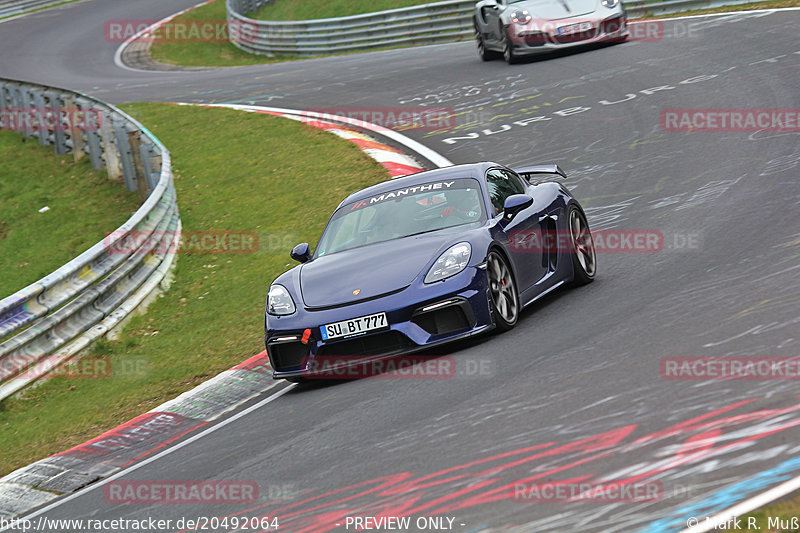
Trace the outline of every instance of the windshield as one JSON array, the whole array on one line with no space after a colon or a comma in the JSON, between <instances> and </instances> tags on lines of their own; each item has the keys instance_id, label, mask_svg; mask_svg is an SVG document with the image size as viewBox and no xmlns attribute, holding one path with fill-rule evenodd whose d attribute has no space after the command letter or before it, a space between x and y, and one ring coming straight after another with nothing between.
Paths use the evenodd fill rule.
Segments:
<instances>
[{"instance_id":1,"label":"windshield","mask_svg":"<svg viewBox=\"0 0 800 533\"><path fill-rule=\"evenodd\" d=\"M322 256L371 244L475 222L485 219L479 183L473 178L461 178L412 186L387 192L343 206L334 213L319 242L315 255Z\"/></svg>"}]
</instances>

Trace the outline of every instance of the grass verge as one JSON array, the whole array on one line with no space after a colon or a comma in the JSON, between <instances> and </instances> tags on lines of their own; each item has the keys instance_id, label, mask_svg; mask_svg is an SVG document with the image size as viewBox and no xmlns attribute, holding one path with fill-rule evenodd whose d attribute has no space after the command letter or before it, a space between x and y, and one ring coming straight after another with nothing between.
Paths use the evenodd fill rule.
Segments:
<instances>
[{"instance_id":1,"label":"grass verge","mask_svg":"<svg viewBox=\"0 0 800 533\"><path fill-rule=\"evenodd\" d=\"M384 169L351 143L297 122L272 116L217 109L160 104L135 104L120 106L146 125L172 152L178 201L184 232L208 231L257 232L260 240L256 253L220 255L179 254L174 285L142 315L133 318L117 341L102 340L93 347L93 355L107 356L112 375L95 379L52 379L0 403L0 476L26 464L78 444L156 406L254 354L263 350L263 309L268 284L292 262L287 255L292 245L302 241L315 242L332 210L347 193L388 178ZM139 374L115 375L113 370L134 362Z\"/></svg>"},{"instance_id":2,"label":"grass verge","mask_svg":"<svg viewBox=\"0 0 800 533\"><path fill-rule=\"evenodd\" d=\"M2 201L0 218L0 298L7 296L45 276L102 239L108 233L123 223L139 206L137 193L127 192L124 185L109 180L106 171L93 171L87 156L75 164L72 156L55 156L52 146L41 147L37 140L9 131L0 131L0 197ZM48 211L40 213L39 209L48 206Z\"/></svg>"},{"instance_id":3,"label":"grass verge","mask_svg":"<svg viewBox=\"0 0 800 533\"><path fill-rule=\"evenodd\" d=\"M282 61L280 57L270 57L250 54L241 50L229 42L213 42L159 41L153 43L150 49L151 58L161 63L185 66L241 66ZM212 2L195 8L174 19L175 25L189 24L193 21L226 21L225 0L215 0Z\"/></svg>"}]
</instances>

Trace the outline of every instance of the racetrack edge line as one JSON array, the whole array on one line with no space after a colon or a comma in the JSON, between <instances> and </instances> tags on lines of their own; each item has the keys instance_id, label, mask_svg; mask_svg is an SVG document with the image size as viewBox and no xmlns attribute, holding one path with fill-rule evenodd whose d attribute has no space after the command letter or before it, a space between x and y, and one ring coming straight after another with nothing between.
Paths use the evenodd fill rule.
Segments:
<instances>
[{"instance_id":1,"label":"racetrack edge line","mask_svg":"<svg viewBox=\"0 0 800 533\"><path fill-rule=\"evenodd\" d=\"M19 519L28 520L57 507L75 498L91 491L165 456L233 422L255 410L273 401L296 387L295 383L289 385L255 404L235 414L176 444L165 449L159 453L141 461L133 464L110 476L66 496L58 498L52 503ZM10 525L0 529L0 533L9 529Z\"/></svg>"},{"instance_id":2,"label":"racetrack edge line","mask_svg":"<svg viewBox=\"0 0 800 533\"><path fill-rule=\"evenodd\" d=\"M377 135L381 135L402 145L439 167L454 166L451 161L432 149L396 131L369 122L331 114L292 109L264 106L237 104L215 104L177 103L181 105L198 105L208 107L218 107L248 111L262 111L299 116L323 120L333 120L354 126L363 128Z\"/></svg>"},{"instance_id":3,"label":"racetrack edge line","mask_svg":"<svg viewBox=\"0 0 800 533\"><path fill-rule=\"evenodd\" d=\"M791 493L800 489L800 476L788 480L757 495L749 498L727 509L696 524L681 531L681 533L703 533L717 529L732 518L735 518L765 506Z\"/></svg>"}]
</instances>

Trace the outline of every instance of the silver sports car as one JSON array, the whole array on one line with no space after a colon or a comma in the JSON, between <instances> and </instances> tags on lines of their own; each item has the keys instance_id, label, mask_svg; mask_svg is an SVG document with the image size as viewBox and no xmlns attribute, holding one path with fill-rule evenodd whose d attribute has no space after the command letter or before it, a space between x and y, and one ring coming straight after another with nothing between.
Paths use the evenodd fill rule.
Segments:
<instances>
[{"instance_id":1,"label":"silver sports car","mask_svg":"<svg viewBox=\"0 0 800 533\"><path fill-rule=\"evenodd\" d=\"M626 12L620 0L482 0L476 3L473 17L479 55L485 62L502 55L508 63L514 63L521 56L538 52L594 42L609 41L624 41L628 36Z\"/></svg>"}]
</instances>

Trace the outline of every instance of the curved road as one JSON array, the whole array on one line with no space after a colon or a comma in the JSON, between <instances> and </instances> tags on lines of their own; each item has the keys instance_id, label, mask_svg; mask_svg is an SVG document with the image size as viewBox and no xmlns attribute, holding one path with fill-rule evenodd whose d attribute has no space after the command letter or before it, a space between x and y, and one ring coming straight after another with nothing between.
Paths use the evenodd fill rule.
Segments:
<instances>
[{"instance_id":1,"label":"curved road","mask_svg":"<svg viewBox=\"0 0 800 533\"><path fill-rule=\"evenodd\" d=\"M596 283L556 294L524 313L516 329L449 350L458 371L451 379L369 379L326 386L295 388L266 406L219 421L227 425L123 475L119 480L251 480L259 484L260 500L253 505L114 505L99 486L45 511L50 518L178 518L196 516L278 516L283 531L347 530L347 516L412 516L441 517L452 531L679 531L690 517L704 518L799 473L800 400L793 380L665 380L663 358L716 356L797 357L800 344L800 180L800 134L796 132L668 132L660 126L662 110L680 108L800 108L800 11L729 15L665 21L661 38L556 55L514 66L479 62L471 42L259 66L188 72L136 73L113 65L114 44L103 40L105 20L161 18L195 2L90 0L0 24L0 75L80 89L111 102L168 101L257 104L290 108L443 106L459 113L454 130L405 132L457 163L489 159L511 164L557 162L568 172L567 184L585 204L592 229L654 231L663 233L663 249L650 253L601 253ZM647 501L546 501L518 488L546 482L603 484L622 481L655 490Z\"/></svg>"}]
</instances>

